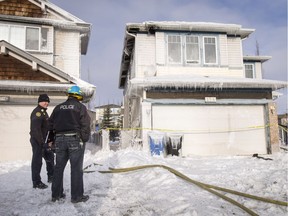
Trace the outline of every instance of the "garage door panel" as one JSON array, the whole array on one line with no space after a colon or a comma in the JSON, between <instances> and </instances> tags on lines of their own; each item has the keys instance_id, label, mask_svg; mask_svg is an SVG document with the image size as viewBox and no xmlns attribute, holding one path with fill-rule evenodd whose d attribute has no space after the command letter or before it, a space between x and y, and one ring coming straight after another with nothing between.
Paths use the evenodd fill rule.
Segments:
<instances>
[{"instance_id":1,"label":"garage door panel","mask_svg":"<svg viewBox=\"0 0 288 216\"><path fill-rule=\"evenodd\" d=\"M267 153L266 142L265 122L264 115L264 105L239 105L235 106L229 105L199 105L195 106L175 105L153 105L152 109L153 115L153 128L173 130L177 133L182 132L184 137L182 147L182 155L187 155L191 154L200 155L232 155L251 154L256 153L263 154Z\"/></svg>"}]
</instances>

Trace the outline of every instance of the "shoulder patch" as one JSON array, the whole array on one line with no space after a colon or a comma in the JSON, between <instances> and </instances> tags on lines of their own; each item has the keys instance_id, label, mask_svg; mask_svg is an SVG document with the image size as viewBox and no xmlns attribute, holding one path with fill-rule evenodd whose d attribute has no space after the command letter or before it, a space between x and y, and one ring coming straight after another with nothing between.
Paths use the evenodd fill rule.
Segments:
<instances>
[{"instance_id":1,"label":"shoulder patch","mask_svg":"<svg viewBox=\"0 0 288 216\"><path fill-rule=\"evenodd\" d=\"M41 113L40 112L36 112L36 116L39 117L41 116Z\"/></svg>"}]
</instances>

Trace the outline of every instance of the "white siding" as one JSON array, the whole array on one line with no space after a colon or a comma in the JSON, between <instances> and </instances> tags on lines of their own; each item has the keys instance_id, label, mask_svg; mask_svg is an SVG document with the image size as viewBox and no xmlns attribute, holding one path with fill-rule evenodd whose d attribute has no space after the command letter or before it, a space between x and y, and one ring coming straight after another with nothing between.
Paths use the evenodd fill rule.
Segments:
<instances>
[{"instance_id":1,"label":"white siding","mask_svg":"<svg viewBox=\"0 0 288 216\"><path fill-rule=\"evenodd\" d=\"M136 48L137 52L137 62L136 77L153 76L154 76L156 70L155 69L155 52L156 48L155 43L155 37L152 35L139 34L138 36L137 34L136 44L137 44Z\"/></svg>"},{"instance_id":2,"label":"white siding","mask_svg":"<svg viewBox=\"0 0 288 216\"><path fill-rule=\"evenodd\" d=\"M49 64L53 65L53 54L50 54L46 53L48 54L34 53L36 54L32 54L37 58L38 58L43 61Z\"/></svg>"},{"instance_id":3,"label":"white siding","mask_svg":"<svg viewBox=\"0 0 288 216\"><path fill-rule=\"evenodd\" d=\"M219 60L221 65L221 67L228 67L229 62L228 61L228 51L227 40L227 36L225 35L219 35L219 50L220 56Z\"/></svg>"},{"instance_id":4,"label":"white siding","mask_svg":"<svg viewBox=\"0 0 288 216\"><path fill-rule=\"evenodd\" d=\"M0 108L0 123L1 121L0 128L1 137L0 142L0 161L4 161L27 160L31 160L32 154L32 150L30 142L30 115L32 111L37 105L24 106L20 105L15 106L7 105L1 105ZM50 115L54 107L49 107L47 111Z\"/></svg>"},{"instance_id":5,"label":"white siding","mask_svg":"<svg viewBox=\"0 0 288 216\"><path fill-rule=\"evenodd\" d=\"M261 79L262 79L262 64L259 62L255 62L255 68L254 66L255 71L255 75L256 77L254 78Z\"/></svg>"},{"instance_id":6,"label":"white siding","mask_svg":"<svg viewBox=\"0 0 288 216\"><path fill-rule=\"evenodd\" d=\"M174 75L194 75L199 76L228 77L243 77L243 69L232 70L227 68L228 67L191 67L171 66L157 66L157 76Z\"/></svg>"},{"instance_id":7,"label":"white siding","mask_svg":"<svg viewBox=\"0 0 288 216\"><path fill-rule=\"evenodd\" d=\"M228 37L227 41L228 47L228 53L229 67L233 69L238 68L242 69L243 67L243 61L242 46L242 42L240 38L234 38Z\"/></svg>"},{"instance_id":8,"label":"white siding","mask_svg":"<svg viewBox=\"0 0 288 216\"><path fill-rule=\"evenodd\" d=\"M166 59L165 55L166 51L165 44L165 34L162 32L156 32L156 64L159 65L164 65L165 63L165 59Z\"/></svg>"},{"instance_id":9,"label":"white siding","mask_svg":"<svg viewBox=\"0 0 288 216\"><path fill-rule=\"evenodd\" d=\"M63 31L55 30L55 66L60 69L67 73L76 77L80 77L80 51L79 32Z\"/></svg>"}]
</instances>

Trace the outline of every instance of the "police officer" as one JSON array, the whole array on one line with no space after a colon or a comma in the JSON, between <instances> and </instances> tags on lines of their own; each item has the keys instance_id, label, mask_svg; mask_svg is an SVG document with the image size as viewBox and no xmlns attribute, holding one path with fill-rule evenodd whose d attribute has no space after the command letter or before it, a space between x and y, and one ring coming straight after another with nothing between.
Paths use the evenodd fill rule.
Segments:
<instances>
[{"instance_id":1,"label":"police officer","mask_svg":"<svg viewBox=\"0 0 288 216\"><path fill-rule=\"evenodd\" d=\"M52 201L55 202L61 198L65 198L65 194L63 192L63 173L68 160L70 160L71 170L71 203L85 202L89 199L89 195L84 195L83 178L83 162L85 147L85 142L89 141L90 133L90 119L86 107L80 102L83 98L81 90L78 86L73 86L68 89L68 99L63 103L56 106L53 111L50 118L50 129L53 129L56 135L55 140L55 144L56 162L53 181L52 184Z\"/></svg>"},{"instance_id":2,"label":"police officer","mask_svg":"<svg viewBox=\"0 0 288 216\"><path fill-rule=\"evenodd\" d=\"M30 118L30 140L32 147L32 161L31 165L32 175L33 188L46 189L48 186L42 182L40 174L42 165L42 157L45 159L48 178L48 182L52 182L53 175L54 169L54 153L44 148L44 144L48 127L48 122L49 116L46 111L49 104L50 100L47 94L40 94L38 100L38 105L32 112Z\"/></svg>"}]
</instances>

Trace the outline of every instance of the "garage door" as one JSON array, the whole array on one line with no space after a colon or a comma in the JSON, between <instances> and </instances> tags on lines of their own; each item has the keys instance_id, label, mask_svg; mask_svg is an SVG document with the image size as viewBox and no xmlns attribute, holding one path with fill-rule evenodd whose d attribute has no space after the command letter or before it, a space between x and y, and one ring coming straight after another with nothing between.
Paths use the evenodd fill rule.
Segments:
<instances>
[{"instance_id":1,"label":"garage door","mask_svg":"<svg viewBox=\"0 0 288 216\"><path fill-rule=\"evenodd\" d=\"M267 154L266 141L266 130L264 127L265 124L264 105L190 105L152 105L152 125L153 129L163 129L167 131L167 134L172 133L179 133L183 134L182 153L183 156L192 155L244 155L257 153L262 154Z\"/></svg>"}]
</instances>

